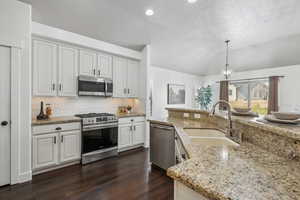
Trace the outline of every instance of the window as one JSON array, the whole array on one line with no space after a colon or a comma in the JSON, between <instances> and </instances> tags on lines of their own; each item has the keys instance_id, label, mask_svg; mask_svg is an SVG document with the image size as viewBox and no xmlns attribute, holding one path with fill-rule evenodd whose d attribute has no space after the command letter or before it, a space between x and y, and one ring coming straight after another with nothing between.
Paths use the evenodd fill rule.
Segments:
<instances>
[{"instance_id":1,"label":"window","mask_svg":"<svg viewBox=\"0 0 300 200\"><path fill-rule=\"evenodd\" d=\"M229 87L229 101L233 107L245 108L249 108L253 109L251 110L260 114L267 114L268 99L269 81L266 79L261 79L263 80L259 80L243 82L236 81L234 82L230 82Z\"/></svg>"}]
</instances>

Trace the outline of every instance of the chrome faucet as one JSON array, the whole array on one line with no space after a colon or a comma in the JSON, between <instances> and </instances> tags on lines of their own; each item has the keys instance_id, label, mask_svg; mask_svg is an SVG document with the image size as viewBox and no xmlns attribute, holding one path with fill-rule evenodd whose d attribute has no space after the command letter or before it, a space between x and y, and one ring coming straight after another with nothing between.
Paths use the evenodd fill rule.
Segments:
<instances>
[{"instance_id":1,"label":"chrome faucet","mask_svg":"<svg viewBox=\"0 0 300 200\"><path fill-rule=\"evenodd\" d=\"M222 104L226 105L228 112L227 111L228 117L228 123L229 121L228 128L228 132L231 138L233 136L232 129L233 128L232 123L232 118L231 105L229 104L230 103L224 100L220 100L214 104L210 113L209 116L213 116L215 114L216 106L221 103Z\"/></svg>"}]
</instances>

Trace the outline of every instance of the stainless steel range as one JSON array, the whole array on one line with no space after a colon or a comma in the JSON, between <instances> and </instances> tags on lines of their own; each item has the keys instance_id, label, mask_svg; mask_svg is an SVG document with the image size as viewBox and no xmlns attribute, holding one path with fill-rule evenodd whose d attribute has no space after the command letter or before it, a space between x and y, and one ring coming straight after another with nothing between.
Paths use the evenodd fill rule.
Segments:
<instances>
[{"instance_id":1,"label":"stainless steel range","mask_svg":"<svg viewBox=\"0 0 300 200\"><path fill-rule=\"evenodd\" d=\"M90 113L88 114L79 114L74 116L82 118L82 164L85 164L99 160L109 157L118 155L118 121L116 116L112 114L106 113Z\"/></svg>"}]
</instances>

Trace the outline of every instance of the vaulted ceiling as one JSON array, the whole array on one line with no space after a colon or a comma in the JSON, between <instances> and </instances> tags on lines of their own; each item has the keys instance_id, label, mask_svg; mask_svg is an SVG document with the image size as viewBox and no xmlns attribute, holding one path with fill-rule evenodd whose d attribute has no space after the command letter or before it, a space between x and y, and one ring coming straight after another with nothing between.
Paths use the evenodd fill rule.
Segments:
<instances>
[{"instance_id":1,"label":"vaulted ceiling","mask_svg":"<svg viewBox=\"0 0 300 200\"><path fill-rule=\"evenodd\" d=\"M145 44L151 44L151 63L154 65L188 73L201 75L219 73L223 69L225 62L225 40L230 38L230 67L237 71L300 64L300 0L199 0L194 4L189 4L184 0L20 0L32 4L33 10L33 21L56 27L137 50L142 49ZM145 16L144 12L148 8L152 8L156 14L150 17Z\"/></svg>"}]
</instances>

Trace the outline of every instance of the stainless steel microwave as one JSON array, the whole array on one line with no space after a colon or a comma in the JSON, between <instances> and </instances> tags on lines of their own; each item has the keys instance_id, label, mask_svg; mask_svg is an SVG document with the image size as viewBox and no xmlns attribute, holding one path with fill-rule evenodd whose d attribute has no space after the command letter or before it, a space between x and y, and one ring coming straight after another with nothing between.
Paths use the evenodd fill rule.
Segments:
<instances>
[{"instance_id":1,"label":"stainless steel microwave","mask_svg":"<svg viewBox=\"0 0 300 200\"><path fill-rule=\"evenodd\" d=\"M98 78L93 76L89 76L81 75L78 78L78 95L81 96L94 96L111 97L113 94L113 82L111 79L103 78Z\"/></svg>"}]
</instances>

